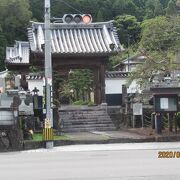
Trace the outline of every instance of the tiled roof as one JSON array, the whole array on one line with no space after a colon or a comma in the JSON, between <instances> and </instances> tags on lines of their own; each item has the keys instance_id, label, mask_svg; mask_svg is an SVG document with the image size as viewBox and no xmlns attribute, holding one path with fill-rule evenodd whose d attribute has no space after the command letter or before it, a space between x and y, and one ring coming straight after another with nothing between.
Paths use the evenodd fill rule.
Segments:
<instances>
[{"instance_id":1,"label":"tiled roof","mask_svg":"<svg viewBox=\"0 0 180 180\"><path fill-rule=\"evenodd\" d=\"M29 42L20 41L16 41L16 42L14 46L15 47L7 47L6 50L6 62L10 64L28 64L29 62Z\"/></svg>"},{"instance_id":2,"label":"tiled roof","mask_svg":"<svg viewBox=\"0 0 180 180\"><path fill-rule=\"evenodd\" d=\"M76 55L81 54L79 55L110 54L120 52L123 48L120 43L117 34L116 30L113 26L112 20L111 22L91 23L87 25L83 24L79 24L53 23L51 25L51 41L52 53L56 54L69 55ZM6 47L6 63L9 64L21 64L19 65L29 64L30 52L43 53L44 47L44 23L32 22L31 28L28 28L28 36L29 42L20 41L16 41L14 47Z\"/></svg>"},{"instance_id":3,"label":"tiled roof","mask_svg":"<svg viewBox=\"0 0 180 180\"><path fill-rule=\"evenodd\" d=\"M127 78L128 76L128 72L116 71L108 71L108 73L107 71L105 75L106 77L107 78Z\"/></svg>"},{"instance_id":4,"label":"tiled roof","mask_svg":"<svg viewBox=\"0 0 180 180\"><path fill-rule=\"evenodd\" d=\"M44 76L42 75L27 75L26 78L26 80L42 80Z\"/></svg>"},{"instance_id":5,"label":"tiled roof","mask_svg":"<svg viewBox=\"0 0 180 180\"><path fill-rule=\"evenodd\" d=\"M135 54L137 55L132 56L128 58L127 58L118 64L113 67L116 68L117 68L122 65L131 64L141 64L145 61L146 57L140 54Z\"/></svg>"},{"instance_id":6,"label":"tiled roof","mask_svg":"<svg viewBox=\"0 0 180 180\"><path fill-rule=\"evenodd\" d=\"M52 23L51 26L51 39L52 53L67 54L71 54L76 55L76 54L99 53L116 53L122 50L123 49L119 42L116 30L113 26L113 24L111 20L110 22L98 23L92 23L87 25L83 24L77 24L79 25L74 24L58 23ZM32 22L32 27L28 29L28 36L30 44L31 50L35 52L43 52L44 44L44 23L34 22ZM110 47L114 46L113 50Z\"/></svg>"}]
</instances>

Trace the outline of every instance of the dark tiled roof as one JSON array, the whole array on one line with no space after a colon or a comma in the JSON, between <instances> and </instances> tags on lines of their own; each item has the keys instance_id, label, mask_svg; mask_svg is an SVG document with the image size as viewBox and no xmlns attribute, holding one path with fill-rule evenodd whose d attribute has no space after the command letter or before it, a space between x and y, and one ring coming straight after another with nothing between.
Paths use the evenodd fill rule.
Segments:
<instances>
[{"instance_id":1,"label":"dark tiled roof","mask_svg":"<svg viewBox=\"0 0 180 180\"><path fill-rule=\"evenodd\" d=\"M43 79L43 75L27 75L26 78L26 80L42 80Z\"/></svg>"},{"instance_id":2,"label":"dark tiled roof","mask_svg":"<svg viewBox=\"0 0 180 180\"><path fill-rule=\"evenodd\" d=\"M79 24L53 23L51 25L51 39L52 53L66 54L70 54L95 53L116 53L122 50L122 46L121 46L117 35L116 30L113 26L113 24L111 20L110 22L98 23L92 23L87 25L83 24ZM32 22L32 27L28 29L28 36L30 44L31 50L35 52L43 52L44 44L44 23L34 22ZM113 51L110 47L111 44L114 44L114 48Z\"/></svg>"},{"instance_id":3,"label":"dark tiled roof","mask_svg":"<svg viewBox=\"0 0 180 180\"><path fill-rule=\"evenodd\" d=\"M110 71L106 72L106 76L105 74L106 78L127 78L128 76L128 72L116 71Z\"/></svg>"},{"instance_id":4,"label":"dark tiled roof","mask_svg":"<svg viewBox=\"0 0 180 180\"><path fill-rule=\"evenodd\" d=\"M146 57L140 54L137 54L135 55L125 59L121 62L118 64L113 67L116 68L117 68L123 65L128 64L141 64L145 61Z\"/></svg>"}]
</instances>

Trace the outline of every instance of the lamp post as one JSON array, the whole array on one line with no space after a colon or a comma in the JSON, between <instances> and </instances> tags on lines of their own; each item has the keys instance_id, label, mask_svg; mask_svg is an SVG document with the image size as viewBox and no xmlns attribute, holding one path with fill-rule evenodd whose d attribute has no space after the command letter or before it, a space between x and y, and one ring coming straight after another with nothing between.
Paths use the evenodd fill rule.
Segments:
<instances>
[{"instance_id":1,"label":"lamp post","mask_svg":"<svg viewBox=\"0 0 180 180\"><path fill-rule=\"evenodd\" d=\"M52 101L52 64L51 49L51 45L50 28L50 0L45 0L45 12L44 16L45 20L44 24L45 32L45 76L46 94L46 115L45 124L47 120L48 121L50 122L50 126L52 129L53 125L53 112L51 107ZM53 140L51 141L46 141L46 148L53 148Z\"/></svg>"}]
</instances>

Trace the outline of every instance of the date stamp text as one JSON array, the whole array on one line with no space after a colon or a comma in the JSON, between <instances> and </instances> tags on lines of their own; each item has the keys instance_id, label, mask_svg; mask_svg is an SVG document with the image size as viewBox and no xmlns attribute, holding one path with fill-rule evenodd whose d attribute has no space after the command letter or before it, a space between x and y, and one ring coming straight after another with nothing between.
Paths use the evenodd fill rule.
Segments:
<instances>
[{"instance_id":1,"label":"date stamp text","mask_svg":"<svg viewBox=\"0 0 180 180\"><path fill-rule=\"evenodd\" d=\"M180 158L180 151L159 151L158 154L158 158Z\"/></svg>"}]
</instances>

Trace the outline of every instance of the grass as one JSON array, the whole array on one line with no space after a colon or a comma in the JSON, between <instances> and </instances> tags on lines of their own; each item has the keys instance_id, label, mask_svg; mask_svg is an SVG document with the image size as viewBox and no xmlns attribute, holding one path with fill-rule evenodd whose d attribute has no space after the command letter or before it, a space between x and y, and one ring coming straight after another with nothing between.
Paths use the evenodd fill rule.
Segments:
<instances>
[{"instance_id":1,"label":"grass","mask_svg":"<svg viewBox=\"0 0 180 180\"><path fill-rule=\"evenodd\" d=\"M70 140L70 138L66 135L58 135L60 136L55 135L54 138L54 140ZM34 133L33 135L33 139L31 140L36 141L42 141L42 134L40 133Z\"/></svg>"}]
</instances>

